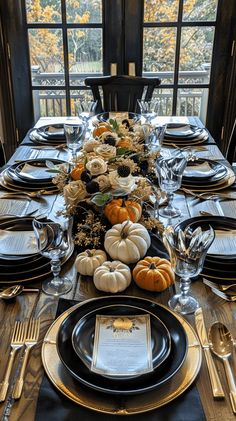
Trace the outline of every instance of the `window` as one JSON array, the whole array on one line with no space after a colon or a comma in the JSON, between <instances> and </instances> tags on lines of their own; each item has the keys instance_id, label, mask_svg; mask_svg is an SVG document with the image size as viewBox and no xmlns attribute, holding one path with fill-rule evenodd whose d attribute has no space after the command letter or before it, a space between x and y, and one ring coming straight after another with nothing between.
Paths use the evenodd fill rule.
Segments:
<instances>
[{"instance_id":1,"label":"window","mask_svg":"<svg viewBox=\"0 0 236 421\"><path fill-rule=\"evenodd\" d=\"M218 0L145 0L144 5L143 46L143 73L149 75L157 73L162 80L162 84L159 93L161 100L161 112L166 115L197 115L205 122L206 115L214 39Z\"/></svg>"}]
</instances>

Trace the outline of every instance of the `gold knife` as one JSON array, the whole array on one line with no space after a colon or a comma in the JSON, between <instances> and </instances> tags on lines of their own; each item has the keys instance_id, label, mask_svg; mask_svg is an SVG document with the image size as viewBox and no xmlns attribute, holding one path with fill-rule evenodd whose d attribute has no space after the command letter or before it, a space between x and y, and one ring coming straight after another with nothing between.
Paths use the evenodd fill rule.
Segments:
<instances>
[{"instance_id":1,"label":"gold knife","mask_svg":"<svg viewBox=\"0 0 236 421\"><path fill-rule=\"evenodd\" d=\"M195 313L195 324L199 339L204 352L208 369L210 379L212 388L213 398L224 398L225 396L214 362L210 349L210 347L206 329L203 315L202 308L198 308Z\"/></svg>"}]
</instances>

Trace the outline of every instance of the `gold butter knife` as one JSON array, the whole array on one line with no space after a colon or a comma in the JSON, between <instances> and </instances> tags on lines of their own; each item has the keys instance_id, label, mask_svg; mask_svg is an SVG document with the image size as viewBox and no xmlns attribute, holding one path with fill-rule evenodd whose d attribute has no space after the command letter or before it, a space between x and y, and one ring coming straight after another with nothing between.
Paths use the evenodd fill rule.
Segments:
<instances>
[{"instance_id":1,"label":"gold butter knife","mask_svg":"<svg viewBox=\"0 0 236 421\"><path fill-rule=\"evenodd\" d=\"M195 313L195 324L199 339L204 352L208 369L210 379L212 388L213 398L224 398L225 396L214 362L210 349L210 347L206 329L203 315L202 308L198 308Z\"/></svg>"}]
</instances>

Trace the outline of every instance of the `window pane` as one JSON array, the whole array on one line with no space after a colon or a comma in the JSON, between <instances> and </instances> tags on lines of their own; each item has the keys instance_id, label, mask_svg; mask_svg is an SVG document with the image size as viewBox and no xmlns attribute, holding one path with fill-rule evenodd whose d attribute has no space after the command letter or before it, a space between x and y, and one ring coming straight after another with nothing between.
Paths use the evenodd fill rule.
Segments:
<instances>
[{"instance_id":1,"label":"window pane","mask_svg":"<svg viewBox=\"0 0 236 421\"><path fill-rule=\"evenodd\" d=\"M27 22L30 23L50 23L61 22L61 0L56 0L46 1L46 2L42 0L26 0L26 4Z\"/></svg>"},{"instance_id":2,"label":"window pane","mask_svg":"<svg viewBox=\"0 0 236 421\"><path fill-rule=\"evenodd\" d=\"M103 73L102 52L102 29L96 29L92 28L90 29L74 29L68 30L69 59L70 81L71 84L77 84L78 82L79 75L84 74L84 78L88 73Z\"/></svg>"},{"instance_id":3,"label":"window pane","mask_svg":"<svg viewBox=\"0 0 236 421\"><path fill-rule=\"evenodd\" d=\"M214 38L214 27L189 27L187 28L182 28L181 38L180 57L180 64L179 83L209 83L209 79L212 55L212 51Z\"/></svg>"},{"instance_id":4,"label":"window pane","mask_svg":"<svg viewBox=\"0 0 236 421\"><path fill-rule=\"evenodd\" d=\"M154 72L152 73L164 72L161 78L167 77L169 83L173 81L173 74L175 62L176 32L176 28L144 28L143 43L143 72Z\"/></svg>"},{"instance_id":5,"label":"window pane","mask_svg":"<svg viewBox=\"0 0 236 421\"><path fill-rule=\"evenodd\" d=\"M144 22L167 22L177 21L178 13L179 0L146 0L144 6Z\"/></svg>"},{"instance_id":6,"label":"window pane","mask_svg":"<svg viewBox=\"0 0 236 421\"><path fill-rule=\"evenodd\" d=\"M32 29L28 30L29 38L30 58L31 66L32 85L60 85L64 84L64 66L63 59L62 36L61 30L57 29Z\"/></svg>"},{"instance_id":7,"label":"window pane","mask_svg":"<svg viewBox=\"0 0 236 421\"><path fill-rule=\"evenodd\" d=\"M184 0L184 4L183 19L185 21L214 21L216 18L218 0Z\"/></svg>"},{"instance_id":8,"label":"window pane","mask_svg":"<svg viewBox=\"0 0 236 421\"><path fill-rule=\"evenodd\" d=\"M207 106L208 98L208 89L201 88L187 89L178 89L177 106L177 115L182 115L180 116L186 115L197 116L201 119L203 123L205 123Z\"/></svg>"},{"instance_id":9,"label":"window pane","mask_svg":"<svg viewBox=\"0 0 236 421\"><path fill-rule=\"evenodd\" d=\"M66 115L66 98L65 91L53 90L34 90L33 93L33 100L34 110L35 122L42 116L61 116Z\"/></svg>"},{"instance_id":10,"label":"window pane","mask_svg":"<svg viewBox=\"0 0 236 421\"><path fill-rule=\"evenodd\" d=\"M173 89L155 89L152 98L155 99L157 99L159 103L159 110L158 115L161 116L172 115L173 92Z\"/></svg>"},{"instance_id":11,"label":"window pane","mask_svg":"<svg viewBox=\"0 0 236 421\"><path fill-rule=\"evenodd\" d=\"M82 24L87 23L102 23L102 0L67 0L66 3L67 18L67 22L72 23L78 23Z\"/></svg>"}]
</instances>

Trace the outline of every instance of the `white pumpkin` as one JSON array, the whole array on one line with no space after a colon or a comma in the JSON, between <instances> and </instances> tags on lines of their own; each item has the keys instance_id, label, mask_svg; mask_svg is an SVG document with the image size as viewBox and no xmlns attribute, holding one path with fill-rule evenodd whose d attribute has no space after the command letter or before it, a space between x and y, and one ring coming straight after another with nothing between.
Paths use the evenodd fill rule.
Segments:
<instances>
[{"instance_id":1,"label":"white pumpkin","mask_svg":"<svg viewBox=\"0 0 236 421\"><path fill-rule=\"evenodd\" d=\"M93 276L95 269L99 267L101 265L107 260L107 256L105 252L102 250L91 249L93 250L86 250L82 252L76 257L75 264L77 270L80 274L88 276Z\"/></svg>"},{"instance_id":2,"label":"white pumpkin","mask_svg":"<svg viewBox=\"0 0 236 421\"><path fill-rule=\"evenodd\" d=\"M104 245L105 249L112 259L116 259L128 264L137 262L144 257L151 243L151 239L147 230L144 226L138 223L133 223L130 221L124 221L123 223L114 225L111 229L106 232Z\"/></svg>"},{"instance_id":3,"label":"white pumpkin","mask_svg":"<svg viewBox=\"0 0 236 421\"><path fill-rule=\"evenodd\" d=\"M115 293L123 291L130 285L132 279L131 274L130 268L126 265L119 261L105 262L99 267L95 270L93 280L96 287L99 290L112 293Z\"/></svg>"}]
</instances>

